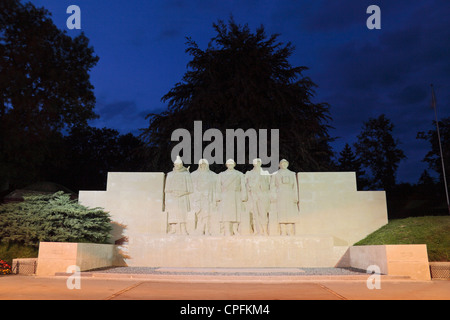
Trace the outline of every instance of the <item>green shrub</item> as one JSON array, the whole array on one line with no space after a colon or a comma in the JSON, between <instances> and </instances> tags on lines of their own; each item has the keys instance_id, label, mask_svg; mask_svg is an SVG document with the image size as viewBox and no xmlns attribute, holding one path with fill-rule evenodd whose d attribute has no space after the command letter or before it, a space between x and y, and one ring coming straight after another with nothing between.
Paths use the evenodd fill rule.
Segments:
<instances>
[{"instance_id":1,"label":"green shrub","mask_svg":"<svg viewBox=\"0 0 450 320\"><path fill-rule=\"evenodd\" d=\"M80 242L107 243L111 231L110 216L100 208L88 208L79 204L76 200L71 200L69 195L62 192L58 192L52 195L28 196L24 196L24 202L4 204L0 206L0 241L6 243L17 243L27 246L33 246L37 247L41 241L56 242Z\"/></svg>"},{"instance_id":2,"label":"green shrub","mask_svg":"<svg viewBox=\"0 0 450 320\"><path fill-rule=\"evenodd\" d=\"M9 264L12 265L12 260L16 258L37 258L39 249L35 246L28 246L18 243L14 243L10 242L8 243L0 243L0 257Z\"/></svg>"}]
</instances>

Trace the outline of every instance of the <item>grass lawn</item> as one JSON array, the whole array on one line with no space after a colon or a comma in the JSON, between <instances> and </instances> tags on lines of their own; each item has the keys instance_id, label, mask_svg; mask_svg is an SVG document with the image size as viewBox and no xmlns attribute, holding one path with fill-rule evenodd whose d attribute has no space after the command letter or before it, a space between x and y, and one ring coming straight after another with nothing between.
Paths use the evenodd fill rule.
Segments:
<instances>
[{"instance_id":1,"label":"grass lawn","mask_svg":"<svg viewBox=\"0 0 450 320\"><path fill-rule=\"evenodd\" d=\"M390 220L388 224L382 227L354 245L374 245L397 244L426 244L427 246L429 261L450 261L450 216L425 216L423 217L413 217L401 219Z\"/></svg>"}]
</instances>

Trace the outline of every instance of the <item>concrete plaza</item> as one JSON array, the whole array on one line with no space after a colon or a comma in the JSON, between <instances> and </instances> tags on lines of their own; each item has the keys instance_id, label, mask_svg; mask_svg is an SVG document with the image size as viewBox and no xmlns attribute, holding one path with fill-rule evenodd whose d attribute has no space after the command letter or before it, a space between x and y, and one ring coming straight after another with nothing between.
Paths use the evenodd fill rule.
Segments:
<instances>
[{"instance_id":1,"label":"concrete plaza","mask_svg":"<svg viewBox=\"0 0 450 320\"><path fill-rule=\"evenodd\" d=\"M443 280L421 281L413 281L406 278L398 277L380 276L380 289L368 289L367 280L370 275L314 276L272 276L268 275L240 276L213 276L172 274L154 275L131 275L109 274L83 274L79 279L80 288L69 289L67 285L69 279L67 275L47 277L12 275L0 276L0 300L450 300L450 281Z\"/></svg>"}]
</instances>

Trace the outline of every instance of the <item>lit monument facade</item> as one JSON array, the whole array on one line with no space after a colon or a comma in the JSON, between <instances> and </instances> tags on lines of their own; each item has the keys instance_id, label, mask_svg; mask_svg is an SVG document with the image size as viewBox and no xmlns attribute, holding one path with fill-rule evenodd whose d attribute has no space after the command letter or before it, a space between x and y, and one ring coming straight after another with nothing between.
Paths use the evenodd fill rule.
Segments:
<instances>
[{"instance_id":1,"label":"lit monument facade","mask_svg":"<svg viewBox=\"0 0 450 320\"><path fill-rule=\"evenodd\" d=\"M350 246L387 223L386 197L384 191L357 191L355 172L341 172L295 173L289 170L287 160L280 161L280 169L272 175L262 169L256 158L253 162L254 168L244 174L234 169L234 160L228 160L224 171L218 174L209 171L207 160L201 159L197 170L191 173L178 159L174 164L174 170L168 173L108 173L107 191L80 191L79 200L81 204L91 207L101 207L110 213L113 222L112 243L120 244L127 266L178 267L332 267L336 265Z\"/></svg>"}]
</instances>

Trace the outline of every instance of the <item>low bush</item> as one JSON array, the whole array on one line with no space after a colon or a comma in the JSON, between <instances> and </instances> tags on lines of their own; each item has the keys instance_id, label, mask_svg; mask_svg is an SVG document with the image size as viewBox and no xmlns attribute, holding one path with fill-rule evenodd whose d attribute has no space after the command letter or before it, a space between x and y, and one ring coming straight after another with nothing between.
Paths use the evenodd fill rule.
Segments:
<instances>
[{"instance_id":1,"label":"low bush","mask_svg":"<svg viewBox=\"0 0 450 320\"><path fill-rule=\"evenodd\" d=\"M100 208L88 208L79 204L76 200L71 200L69 195L62 192L58 192L52 195L24 196L24 202L12 203L0 205L0 242L7 243L18 243L21 245L38 247L40 241L57 242L78 242L107 243L111 231L110 216Z\"/></svg>"}]
</instances>

